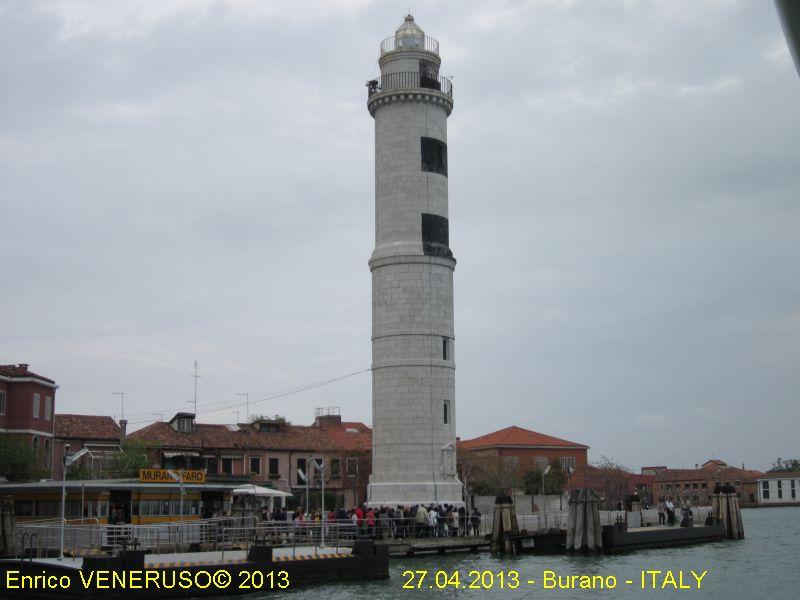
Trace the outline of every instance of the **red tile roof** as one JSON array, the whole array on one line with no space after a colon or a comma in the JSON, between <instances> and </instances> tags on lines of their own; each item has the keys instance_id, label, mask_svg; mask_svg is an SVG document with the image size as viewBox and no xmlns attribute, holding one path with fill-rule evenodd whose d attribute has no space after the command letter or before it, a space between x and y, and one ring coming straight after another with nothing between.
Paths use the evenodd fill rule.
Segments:
<instances>
[{"instance_id":1,"label":"red tile roof","mask_svg":"<svg viewBox=\"0 0 800 600\"><path fill-rule=\"evenodd\" d=\"M800 472L772 471L764 473L758 478L765 479L791 479L800 478Z\"/></svg>"},{"instance_id":2,"label":"red tile roof","mask_svg":"<svg viewBox=\"0 0 800 600\"><path fill-rule=\"evenodd\" d=\"M98 440L113 440L118 441L120 436L120 427L111 417L94 415L55 414L55 437L63 439Z\"/></svg>"},{"instance_id":3,"label":"red tile roof","mask_svg":"<svg viewBox=\"0 0 800 600\"><path fill-rule=\"evenodd\" d=\"M130 438L142 440L145 444L165 448L198 448L288 450L371 450L371 429L362 423L342 423L341 427L332 428L326 427L290 425L282 425L279 432L266 432L245 424L238 425L234 432L228 425L195 423L193 433L178 433L166 422L155 422L129 435Z\"/></svg>"},{"instance_id":4,"label":"red tile roof","mask_svg":"<svg viewBox=\"0 0 800 600\"><path fill-rule=\"evenodd\" d=\"M341 425L345 430L349 429L353 429L359 432L364 433L371 433L371 429L363 423L359 422L342 422Z\"/></svg>"},{"instance_id":5,"label":"red tile roof","mask_svg":"<svg viewBox=\"0 0 800 600\"><path fill-rule=\"evenodd\" d=\"M24 378L33 377L50 383L55 384L54 380L45 377L28 370L28 364L19 364L17 365L0 365L0 376L11 378Z\"/></svg>"},{"instance_id":6,"label":"red tile roof","mask_svg":"<svg viewBox=\"0 0 800 600\"><path fill-rule=\"evenodd\" d=\"M506 447L568 447L584 449L588 449L588 446L558 438L515 426L511 426L473 439L460 441L458 445L459 449L467 450L489 448L501 446Z\"/></svg>"},{"instance_id":7,"label":"red tile roof","mask_svg":"<svg viewBox=\"0 0 800 600\"><path fill-rule=\"evenodd\" d=\"M762 471L743 469L727 465L724 461L718 460L711 460L706 462L699 469L671 469L669 468L658 471L655 475L659 481L696 480L707 480L715 478L719 478L725 480L736 480L749 481L754 480L763 475Z\"/></svg>"}]
</instances>

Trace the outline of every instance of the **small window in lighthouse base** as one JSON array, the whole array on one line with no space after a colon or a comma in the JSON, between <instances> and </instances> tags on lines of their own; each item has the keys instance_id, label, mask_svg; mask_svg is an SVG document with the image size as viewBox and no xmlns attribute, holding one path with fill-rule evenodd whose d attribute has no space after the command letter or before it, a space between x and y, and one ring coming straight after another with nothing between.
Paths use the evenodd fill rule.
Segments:
<instances>
[{"instance_id":1,"label":"small window in lighthouse base","mask_svg":"<svg viewBox=\"0 0 800 600\"><path fill-rule=\"evenodd\" d=\"M448 361L448 341L446 337L442 337L442 360Z\"/></svg>"},{"instance_id":2,"label":"small window in lighthouse base","mask_svg":"<svg viewBox=\"0 0 800 600\"><path fill-rule=\"evenodd\" d=\"M424 171L433 172L447 176L447 147L445 143L433 138L421 137L421 169Z\"/></svg>"},{"instance_id":3,"label":"small window in lighthouse base","mask_svg":"<svg viewBox=\"0 0 800 600\"><path fill-rule=\"evenodd\" d=\"M449 420L449 401L445 400L443 403L443 422L444 424L448 424Z\"/></svg>"}]
</instances>

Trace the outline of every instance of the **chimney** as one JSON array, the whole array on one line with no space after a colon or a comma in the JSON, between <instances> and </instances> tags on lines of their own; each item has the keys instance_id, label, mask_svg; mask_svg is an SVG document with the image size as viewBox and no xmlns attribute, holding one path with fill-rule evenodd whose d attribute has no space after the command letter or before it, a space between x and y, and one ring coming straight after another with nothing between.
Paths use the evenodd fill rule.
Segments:
<instances>
[{"instance_id":1,"label":"chimney","mask_svg":"<svg viewBox=\"0 0 800 600\"><path fill-rule=\"evenodd\" d=\"M699 469L699 464L697 463L695 463L695 468L696 470Z\"/></svg>"},{"instance_id":2,"label":"chimney","mask_svg":"<svg viewBox=\"0 0 800 600\"><path fill-rule=\"evenodd\" d=\"M315 419L315 425L322 429L332 429L341 428L341 415L318 415Z\"/></svg>"},{"instance_id":3,"label":"chimney","mask_svg":"<svg viewBox=\"0 0 800 600\"><path fill-rule=\"evenodd\" d=\"M119 422L120 430L120 444L124 446L126 439L126 432L128 420L122 418Z\"/></svg>"},{"instance_id":4,"label":"chimney","mask_svg":"<svg viewBox=\"0 0 800 600\"><path fill-rule=\"evenodd\" d=\"M341 428L341 422L340 407L323 407L315 409L315 426L316 426L322 429L334 428Z\"/></svg>"},{"instance_id":5,"label":"chimney","mask_svg":"<svg viewBox=\"0 0 800 600\"><path fill-rule=\"evenodd\" d=\"M18 366L23 372L27 373L28 371L29 364L25 363L19 363Z\"/></svg>"}]
</instances>

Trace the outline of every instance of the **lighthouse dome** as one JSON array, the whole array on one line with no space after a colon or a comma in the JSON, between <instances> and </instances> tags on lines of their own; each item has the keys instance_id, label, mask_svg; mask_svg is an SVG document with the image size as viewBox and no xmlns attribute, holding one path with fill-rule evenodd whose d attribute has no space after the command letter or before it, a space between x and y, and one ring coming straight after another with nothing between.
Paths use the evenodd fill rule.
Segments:
<instances>
[{"instance_id":1,"label":"lighthouse dome","mask_svg":"<svg viewBox=\"0 0 800 600\"><path fill-rule=\"evenodd\" d=\"M405 17L404 22L395 32L395 49L425 49L425 35L423 30L415 23L413 16L410 14Z\"/></svg>"}]
</instances>

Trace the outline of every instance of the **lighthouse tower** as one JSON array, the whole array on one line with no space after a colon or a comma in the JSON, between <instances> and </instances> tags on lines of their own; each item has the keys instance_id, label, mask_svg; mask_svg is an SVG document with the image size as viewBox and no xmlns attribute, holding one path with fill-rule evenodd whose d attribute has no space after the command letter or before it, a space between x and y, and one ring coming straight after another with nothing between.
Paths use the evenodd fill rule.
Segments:
<instances>
[{"instance_id":1,"label":"lighthouse tower","mask_svg":"<svg viewBox=\"0 0 800 600\"><path fill-rule=\"evenodd\" d=\"M440 61L438 42L426 35L409 14L393 36L383 41L379 61L381 76L369 82L367 107L375 122L376 183L375 214L375 248L368 265L372 274L373 305L372 362L373 439L372 470L368 494L369 505L462 504L462 486L456 475L455 434L453 275L456 263L449 246L448 196L447 119L453 109L452 83L439 75Z\"/></svg>"}]
</instances>

